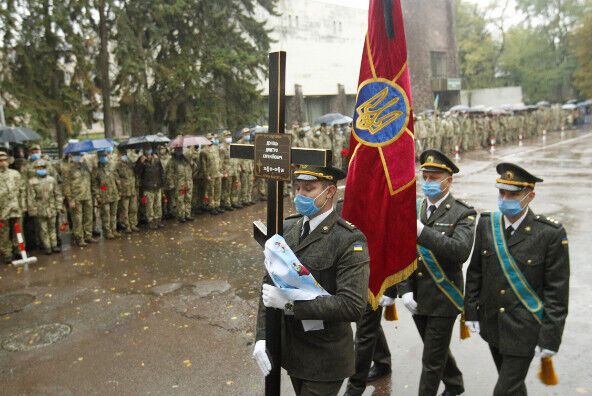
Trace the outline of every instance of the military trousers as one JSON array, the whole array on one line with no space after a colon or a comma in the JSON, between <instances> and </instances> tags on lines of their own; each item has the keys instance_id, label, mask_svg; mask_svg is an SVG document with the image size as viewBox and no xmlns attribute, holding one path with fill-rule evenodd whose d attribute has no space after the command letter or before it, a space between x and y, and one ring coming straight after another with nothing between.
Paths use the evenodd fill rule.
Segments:
<instances>
[{"instance_id":1,"label":"military trousers","mask_svg":"<svg viewBox=\"0 0 592 396\"><path fill-rule=\"evenodd\" d=\"M232 205L237 205L240 203L240 199L241 185L240 178L237 174L237 176L232 176L231 179L231 191L230 196Z\"/></svg>"},{"instance_id":2,"label":"military trousers","mask_svg":"<svg viewBox=\"0 0 592 396\"><path fill-rule=\"evenodd\" d=\"M221 180L221 206L225 207L229 207L232 205L231 196L232 182L232 178L230 177L223 177Z\"/></svg>"},{"instance_id":3,"label":"military trousers","mask_svg":"<svg viewBox=\"0 0 592 396\"><path fill-rule=\"evenodd\" d=\"M391 355L385 335L381 325L381 321L383 309L380 307L373 311L371 305L367 304L365 312L361 319L356 323L355 346L355 374L350 377L347 389L352 393L361 395L366 387L368 375L372 362L379 366L391 366Z\"/></svg>"},{"instance_id":4,"label":"military trousers","mask_svg":"<svg viewBox=\"0 0 592 396\"><path fill-rule=\"evenodd\" d=\"M262 178L256 178L254 184L252 194L252 200L257 201L261 199L265 199L267 196L267 180Z\"/></svg>"},{"instance_id":5,"label":"military trousers","mask_svg":"<svg viewBox=\"0 0 592 396\"><path fill-rule=\"evenodd\" d=\"M293 377L290 377L296 396L336 396L341 388L343 381L313 381L305 380Z\"/></svg>"},{"instance_id":6,"label":"military trousers","mask_svg":"<svg viewBox=\"0 0 592 396\"><path fill-rule=\"evenodd\" d=\"M77 241L82 241L92 239L93 223L93 206L91 200L74 201L74 207L71 208L71 213L73 225L73 234Z\"/></svg>"},{"instance_id":7,"label":"military trousers","mask_svg":"<svg viewBox=\"0 0 592 396\"><path fill-rule=\"evenodd\" d=\"M150 191L145 191L144 195L146 198L146 203L145 208L146 214L146 218L149 223L156 221L160 222L162 218L162 198L161 189Z\"/></svg>"},{"instance_id":8,"label":"military trousers","mask_svg":"<svg viewBox=\"0 0 592 396\"><path fill-rule=\"evenodd\" d=\"M191 208L193 189L193 185L189 185L179 189L174 189L175 195L176 211L176 215L178 219L183 219L191 216Z\"/></svg>"},{"instance_id":9,"label":"military trousers","mask_svg":"<svg viewBox=\"0 0 592 396\"><path fill-rule=\"evenodd\" d=\"M136 195L132 195L130 196L120 197L118 208L118 215L119 223L127 230L131 230L131 228L137 226L137 221L138 201Z\"/></svg>"},{"instance_id":10,"label":"military trousers","mask_svg":"<svg viewBox=\"0 0 592 396\"><path fill-rule=\"evenodd\" d=\"M115 201L102 203L100 206L100 214L102 226L103 236L108 237L112 237L113 233L117 231L117 214L118 202L116 199Z\"/></svg>"},{"instance_id":11,"label":"military trousers","mask_svg":"<svg viewBox=\"0 0 592 396\"><path fill-rule=\"evenodd\" d=\"M241 203L244 204L252 201L253 177L252 173L248 172L241 172L240 177L241 188L240 199Z\"/></svg>"},{"instance_id":12,"label":"military trousers","mask_svg":"<svg viewBox=\"0 0 592 396\"><path fill-rule=\"evenodd\" d=\"M220 207L221 189L221 177L212 177L207 180L207 190L208 204L208 208L212 209Z\"/></svg>"},{"instance_id":13,"label":"military trousers","mask_svg":"<svg viewBox=\"0 0 592 396\"><path fill-rule=\"evenodd\" d=\"M495 346L488 344L498 372L498 379L493 392L493 396L527 396L527 391L525 381L534 354L528 357L505 355L501 354Z\"/></svg>"},{"instance_id":14,"label":"military trousers","mask_svg":"<svg viewBox=\"0 0 592 396\"><path fill-rule=\"evenodd\" d=\"M44 216L35 217L38 235L44 249L48 250L49 249L57 247L57 237L55 224L56 216L52 216L48 217Z\"/></svg>"},{"instance_id":15,"label":"military trousers","mask_svg":"<svg viewBox=\"0 0 592 396\"><path fill-rule=\"evenodd\" d=\"M202 209L206 207L205 201L206 189L206 178L196 178L194 182L193 197L193 207Z\"/></svg>"},{"instance_id":16,"label":"military trousers","mask_svg":"<svg viewBox=\"0 0 592 396\"><path fill-rule=\"evenodd\" d=\"M455 360L450 351L449 346L456 317L440 317L420 315L413 315L413 319L419 332L424 345L422 357L422 372L420 377L419 392L419 396L436 396L441 380L445 385L445 389L456 394L460 394L464 393L464 384L462 374L458 368Z\"/></svg>"},{"instance_id":17,"label":"military trousers","mask_svg":"<svg viewBox=\"0 0 592 396\"><path fill-rule=\"evenodd\" d=\"M13 247L15 244L14 223L20 222L20 218L12 218L5 220L0 220L0 256L4 258L7 261L11 261L13 253Z\"/></svg>"}]
</instances>

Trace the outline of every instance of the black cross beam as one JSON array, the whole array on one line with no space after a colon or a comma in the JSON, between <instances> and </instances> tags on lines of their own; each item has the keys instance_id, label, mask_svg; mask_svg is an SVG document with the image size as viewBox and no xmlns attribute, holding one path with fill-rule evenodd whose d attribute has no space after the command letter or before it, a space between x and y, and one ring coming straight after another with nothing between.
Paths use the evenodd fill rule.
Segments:
<instances>
[{"instance_id":1,"label":"black cross beam","mask_svg":"<svg viewBox=\"0 0 592 396\"><path fill-rule=\"evenodd\" d=\"M286 53L282 51L269 54L269 133L285 134L285 75ZM279 396L281 387L281 320L282 310L266 308L266 345L272 365L272 369L265 382L265 396ZM269 238L276 234L283 235L283 203L284 181L268 180L267 215L267 226L260 221L254 221L254 238L262 247ZM332 154L330 150L295 148L291 148L291 164L298 165L329 166L332 162ZM229 149L231 158L254 160L255 154L254 145L232 144Z\"/></svg>"}]
</instances>

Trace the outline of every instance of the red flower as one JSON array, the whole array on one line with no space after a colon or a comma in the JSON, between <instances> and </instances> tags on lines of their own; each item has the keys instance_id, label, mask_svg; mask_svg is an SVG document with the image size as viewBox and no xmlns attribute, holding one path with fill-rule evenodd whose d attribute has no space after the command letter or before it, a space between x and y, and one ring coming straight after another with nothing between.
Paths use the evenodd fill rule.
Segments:
<instances>
[{"instance_id":1,"label":"red flower","mask_svg":"<svg viewBox=\"0 0 592 396\"><path fill-rule=\"evenodd\" d=\"M147 197L145 195L143 196L142 196L141 200L141 204L146 205L147 201Z\"/></svg>"},{"instance_id":2,"label":"red flower","mask_svg":"<svg viewBox=\"0 0 592 396\"><path fill-rule=\"evenodd\" d=\"M3 223L0 223L0 229L2 229L4 225Z\"/></svg>"},{"instance_id":3,"label":"red flower","mask_svg":"<svg viewBox=\"0 0 592 396\"><path fill-rule=\"evenodd\" d=\"M343 148L341 152L341 156L345 158L349 156L349 150L347 148Z\"/></svg>"},{"instance_id":4,"label":"red flower","mask_svg":"<svg viewBox=\"0 0 592 396\"><path fill-rule=\"evenodd\" d=\"M100 188L101 191L107 191L107 186L105 185L101 185Z\"/></svg>"}]
</instances>

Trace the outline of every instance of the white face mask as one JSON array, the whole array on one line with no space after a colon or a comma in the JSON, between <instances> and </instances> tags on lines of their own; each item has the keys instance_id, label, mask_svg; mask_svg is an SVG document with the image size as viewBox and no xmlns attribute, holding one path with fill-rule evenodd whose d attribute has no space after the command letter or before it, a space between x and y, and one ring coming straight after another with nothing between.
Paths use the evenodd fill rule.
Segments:
<instances>
[{"instance_id":1,"label":"white face mask","mask_svg":"<svg viewBox=\"0 0 592 396\"><path fill-rule=\"evenodd\" d=\"M226 138L225 139L225 143L229 144L232 143L232 138L230 137Z\"/></svg>"}]
</instances>

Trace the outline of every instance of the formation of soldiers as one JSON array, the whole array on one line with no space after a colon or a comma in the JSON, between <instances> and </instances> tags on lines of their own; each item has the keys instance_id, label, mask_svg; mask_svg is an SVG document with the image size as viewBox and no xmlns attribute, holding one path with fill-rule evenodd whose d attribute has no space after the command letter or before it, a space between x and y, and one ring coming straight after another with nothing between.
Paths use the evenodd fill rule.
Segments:
<instances>
[{"instance_id":1,"label":"formation of soldiers","mask_svg":"<svg viewBox=\"0 0 592 396\"><path fill-rule=\"evenodd\" d=\"M345 169L347 166L347 159L351 128L350 124L332 125L322 124L318 127L312 128L305 122L301 127L298 123L294 123L286 132L293 136L292 147L332 150L333 166L340 169Z\"/></svg>"},{"instance_id":2,"label":"formation of soldiers","mask_svg":"<svg viewBox=\"0 0 592 396\"><path fill-rule=\"evenodd\" d=\"M152 230L164 227L163 218L175 218L181 223L194 220L194 215L207 213L215 215L253 205L256 201L265 199L265 183L255 179L253 161L230 158L230 145L233 141L231 132L225 131L220 135L208 134L211 145L168 148L163 145L158 146L146 145L140 148L111 148L92 153L70 153L54 164L43 154L39 145L29 146L27 159L22 149L17 149L16 159L4 152L0 153L0 260L8 262L17 257L18 252L14 228L15 223L24 224L27 247L41 247L47 255L60 251L59 232L69 226L72 231L72 242L81 247L98 242L96 236L101 235L107 239L119 238L122 233L140 232L139 223L144 222ZM237 143L251 142L251 130L244 128Z\"/></svg>"},{"instance_id":3,"label":"formation of soldiers","mask_svg":"<svg viewBox=\"0 0 592 396\"><path fill-rule=\"evenodd\" d=\"M571 112L562 110L560 106L547 107L525 106L511 110L496 109L486 110L473 110L441 113L437 112L425 112L414 116L414 129L416 149L416 153L420 153L427 148L434 148L446 153L450 153L482 149L490 146L515 142L542 134L544 130L553 131L574 127Z\"/></svg>"}]
</instances>

